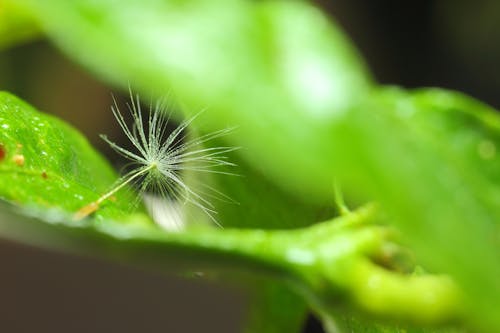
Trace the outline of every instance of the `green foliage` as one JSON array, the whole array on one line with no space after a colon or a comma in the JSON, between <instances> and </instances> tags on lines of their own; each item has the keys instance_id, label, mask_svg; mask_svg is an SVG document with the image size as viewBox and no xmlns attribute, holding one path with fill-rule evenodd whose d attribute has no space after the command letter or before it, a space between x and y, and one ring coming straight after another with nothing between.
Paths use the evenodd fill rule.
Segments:
<instances>
[{"instance_id":1,"label":"green foliage","mask_svg":"<svg viewBox=\"0 0 500 333\"><path fill-rule=\"evenodd\" d=\"M73 212L92 200L116 181L117 175L110 166L89 144L85 138L74 129L57 119L40 113L17 98L5 92L0 92L0 120L1 124L0 141L2 156L0 167L2 175L2 186L0 190L2 197L22 205L43 207L49 209L55 207L62 211ZM122 204L131 198L121 193L117 204L107 205L96 214L96 220L103 220L112 218L121 219L127 216L124 212L127 206Z\"/></svg>"},{"instance_id":2,"label":"green foliage","mask_svg":"<svg viewBox=\"0 0 500 333\"><path fill-rule=\"evenodd\" d=\"M218 176L211 180L216 188L241 204L216 203L222 225L228 229L193 228L179 234L165 233L141 213L130 214L125 203L130 200L124 193L83 223L91 239L104 237L105 242L113 243L126 260L150 261L157 268L181 272L202 267L220 272L240 270L279 280L278 285L265 283L257 295L249 329L271 332L295 329L305 312L304 302L288 307L280 302L284 299L296 299L296 292L331 330L366 332L413 332L407 325L461 324L483 332L500 332L499 200L498 154L500 119L493 109L458 93L435 89L411 91L376 86L350 42L318 9L300 1L186 1L128 1L48 0L43 2L20 0L40 20L49 38L73 59L112 84L125 86L130 82L141 91L159 96L170 90L185 115L193 115L208 106L196 126L201 133L235 125L238 129L225 139L229 145L243 147L229 157L238 164L241 177ZM97 197L117 179L115 174L75 131L55 119L40 114L7 93L0 94L1 142L7 154L0 165L1 177L0 194L9 201L71 213ZM342 179L348 193L379 201L387 215L370 205L320 224L332 204L334 178ZM403 253L394 229L426 268L448 276L397 272L396 258ZM62 218L62 233L69 237L75 222ZM21 153L26 161L20 166L11 159ZM285 317L293 312L294 321L272 320ZM372 319L392 321L378 324Z\"/></svg>"},{"instance_id":3,"label":"green foliage","mask_svg":"<svg viewBox=\"0 0 500 333\"><path fill-rule=\"evenodd\" d=\"M25 9L24 7L8 1L0 1L0 50L7 48L11 45L32 39L39 35L40 31L39 25L35 21L34 17L30 14L30 11Z\"/></svg>"}]
</instances>

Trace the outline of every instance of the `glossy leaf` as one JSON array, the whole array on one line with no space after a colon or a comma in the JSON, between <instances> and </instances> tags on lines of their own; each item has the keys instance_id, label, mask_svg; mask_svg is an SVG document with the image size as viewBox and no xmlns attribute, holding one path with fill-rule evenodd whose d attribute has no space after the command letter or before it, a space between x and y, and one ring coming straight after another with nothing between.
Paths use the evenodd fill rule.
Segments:
<instances>
[{"instance_id":1,"label":"glossy leaf","mask_svg":"<svg viewBox=\"0 0 500 333\"><path fill-rule=\"evenodd\" d=\"M0 170L2 179L0 194L4 199L27 206L35 206L48 209L54 208L70 214L92 201L113 184L118 176L106 161L95 151L81 134L71 127L55 118L40 113L16 97L5 92L0 92L0 147L1 151ZM132 198L124 192L117 196L115 202L104 206L96 213L96 219L124 218L124 212L129 211L128 204Z\"/></svg>"}]
</instances>

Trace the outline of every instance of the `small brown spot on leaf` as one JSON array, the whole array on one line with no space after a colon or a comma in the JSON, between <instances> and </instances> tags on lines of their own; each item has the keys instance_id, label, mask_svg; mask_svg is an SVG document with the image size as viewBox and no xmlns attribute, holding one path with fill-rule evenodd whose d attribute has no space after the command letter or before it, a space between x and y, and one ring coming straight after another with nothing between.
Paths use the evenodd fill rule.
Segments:
<instances>
[{"instance_id":1,"label":"small brown spot on leaf","mask_svg":"<svg viewBox=\"0 0 500 333\"><path fill-rule=\"evenodd\" d=\"M47 171L43 171L41 175L43 179L47 179L48 177L47 173L45 172Z\"/></svg>"},{"instance_id":2,"label":"small brown spot on leaf","mask_svg":"<svg viewBox=\"0 0 500 333\"><path fill-rule=\"evenodd\" d=\"M6 150L3 144L0 144L0 161L4 160L4 159L6 155Z\"/></svg>"},{"instance_id":3,"label":"small brown spot on leaf","mask_svg":"<svg viewBox=\"0 0 500 333\"><path fill-rule=\"evenodd\" d=\"M16 163L19 166L23 166L25 162L25 160L24 155L20 154L17 154L13 156L13 160L15 164Z\"/></svg>"}]
</instances>

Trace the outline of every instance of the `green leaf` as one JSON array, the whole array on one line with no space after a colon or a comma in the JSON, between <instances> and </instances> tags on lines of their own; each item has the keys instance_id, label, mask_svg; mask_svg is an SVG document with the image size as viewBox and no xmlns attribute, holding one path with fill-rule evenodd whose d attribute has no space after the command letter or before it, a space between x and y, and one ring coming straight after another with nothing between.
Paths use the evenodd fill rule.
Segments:
<instances>
[{"instance_id":1,"label":"green leaf","mask_svg":"<svg viewBox=\"0 0 500 333\"><path fill-rule=\"evenodd\" d=\"M302 298L294 292L285 284L280 282L258 279L249 289L251 293L250 303L246 320L245 332L250 333L256 332L269 333L279 333L284 332L297 333L301 332L307 312L308 307Z\"/></svg>"},{"instance_id":2,"label":"green leaf","mask_svg":"<svg viewBox=\"0 0 500 333\"><path fill-rule=\"evenodd\" d=\"M1 151L0 172L1 181L0 194L3 199L27 206L35 206L46 209L54 208L71 214L94 200L114 183L118 177L108 163L93 149L85 138L73 128L53 117L40 113L24 102L6 92L0 92L0 147ZM115 203L106 204L95 215L96 221L112 218L124 218L131 199L130 193L124 192L117 195Z\"/></svg>"},{"instance_id":3,"label":"green leaf","mask_svg":"<svg viewBox=\"0 0 500 333\"><path fill-rule=\"evenodd\" d=\"M395 89L383 89L363 106L372 114L359 110L351 119L351 126L342 134L354 136L351 147L357 154L353 155L346 152L344 156L350 165L362 164L365 172L358 171L354 177L358 177L373 194L382 200L394 215L394 221L403 232L404 236L415 249L422 262L433 269L451 274L464 290L469 306L466 316L477 325L490 332L500 328L497 314L500 310L498 302L500 295L500 264L498 235L500 211L498 207L499 189L498 171L500 167L496 149L500 142L500 120L495 110L461 94L439 90L423 90L410 93Z\"/></svg>"},{"instance_id":4,"label":"green leaf","mask_svg":"<svg viewBox=\"0 0 500 333\"><path fill-rule=\"evenodd\" d=\"M26 0L53 39L62 49L105 79L125 87L129 82L147 94L154 92L161 95L167 90L177 97L186 112L192 115L198 113L200 109L210 107L202 116L206 131L211 131L234 125L239 129L231 138L232 145L243 147L241 152L254 167L278 181L288 192L309 200L332 195L332 167L310 159L310 155L322 155L328 142L311 145L311 136L317 136L315 129L359 102L371 89L372 82L363 63L355 50L339 29L316 8L302 1L279 2L223 1L194 1L182 6L174 1L130 1L125 5L112 1L68 1L53 0L42 3Z\"/></svg>"},{"instance_id":5,"label":"green leaf","mask_svg":"<svg viewBox=\"0 0 500 333\"><path fill-rule=\"evenodd\" d=\"M263 174L252 166L235 151L226 155L237 166L220 170L234 175L218 174L212 176L213 185L227 198L211 200L217 212L217 218L224 227L242 228L277 229L293 229L310 225L326 219L334 215L333 198L322 205L318 204L307 203L277 186ZM222 142L215 141L210 143L215 146L223 146Z\"/></svg>"},{"instance_id":6,"label":"green leaf","mask_svg":"<svg viewBox=\"0 0 500 333\"><path fill-rule=\"evenodd\" d=\"M3 0L0 3L0 50L7 48L16 44L30 40L36 37L40 34L40 29L39 25L27 9L8 0Z\"/></svg>"}]
</instances>

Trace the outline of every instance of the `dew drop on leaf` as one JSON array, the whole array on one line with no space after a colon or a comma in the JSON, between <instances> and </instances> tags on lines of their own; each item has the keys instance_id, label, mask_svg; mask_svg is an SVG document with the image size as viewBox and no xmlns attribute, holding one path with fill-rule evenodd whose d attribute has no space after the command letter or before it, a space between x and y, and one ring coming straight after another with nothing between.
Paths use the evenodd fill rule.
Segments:
<instances>
[{"instance_id":1,"label":"dew drop on leaf","mask_svg":"<svg viewBox=\"0 0 500 333\"><path fill-rule=\"evenodd\" d=\"M488 140L482 140L478 145L477 150L479 155L482 159L487 160L494 158L496 153L496 147L494 143Z\"/></svg>"}]
</instances>

